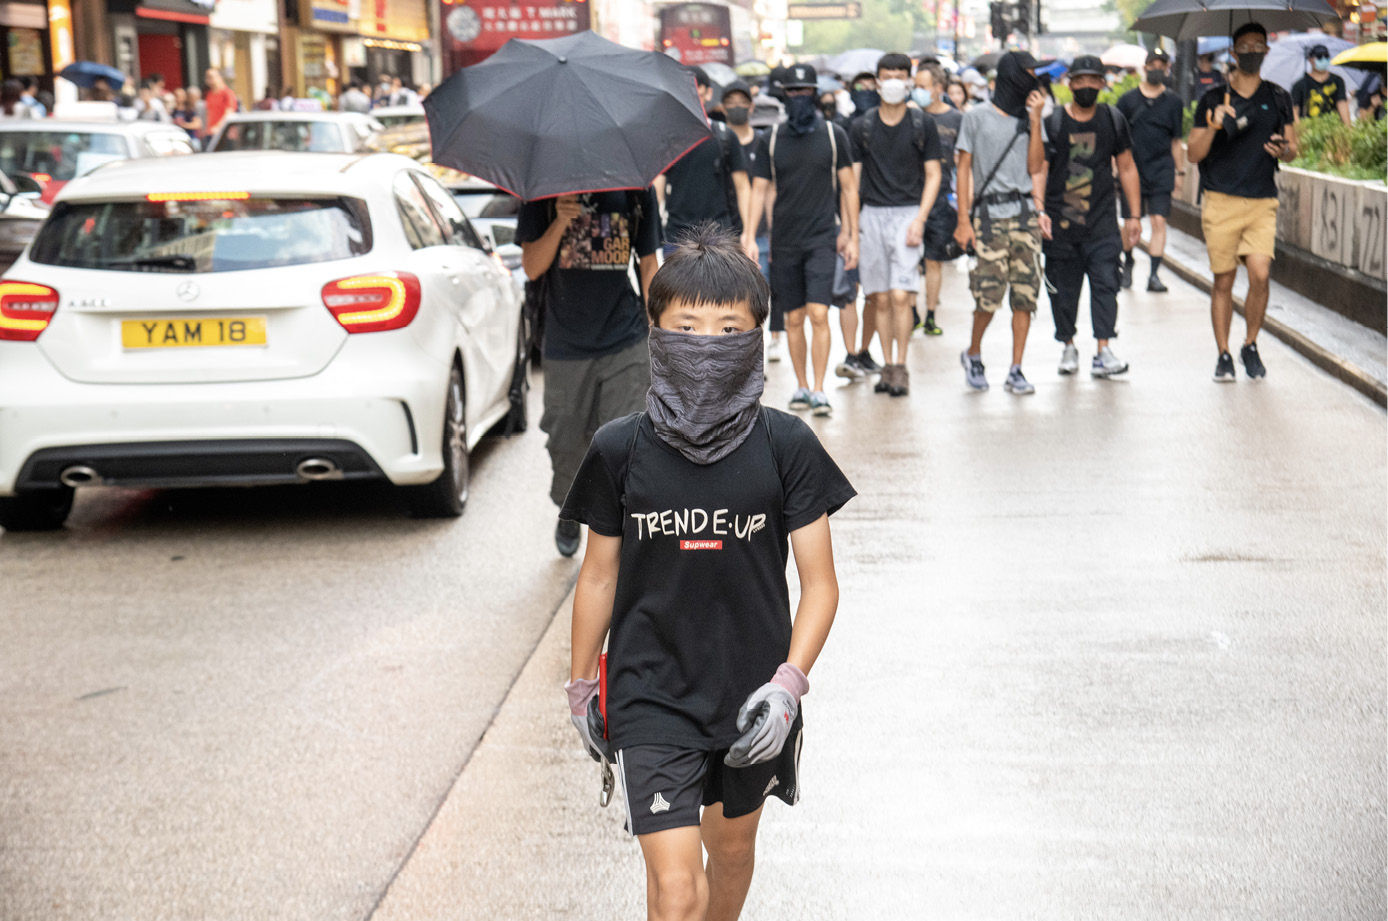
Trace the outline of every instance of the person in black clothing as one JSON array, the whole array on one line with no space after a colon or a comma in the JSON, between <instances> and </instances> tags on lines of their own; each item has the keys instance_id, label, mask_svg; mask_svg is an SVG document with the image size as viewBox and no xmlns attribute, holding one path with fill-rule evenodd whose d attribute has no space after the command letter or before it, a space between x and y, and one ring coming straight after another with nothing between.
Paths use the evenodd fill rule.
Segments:
<instances>
[{"instance_id":1,"label":"person in black clothing","mask_svg":"<svg viewBox=\"0 0 1388 921\"><path fill-rule=\"evenodd\" d=\"M524 271L531 280L543 279L541 300L545 310L543 350L545 373L544 406L540 427L548 436L547 446L552 465L551 499L561 507L593 433L604 423L640 408L650 381L642 298L656 269L660 235L659 214L653 190L589 193L523 203L518 214L516 239L522 249ZM581 542L578 522L560 515L555 534L556 547L563 556L573 556ZM633 256L638 260L641 292L634 291L628 274Z\"/></svg>"},{"instance_id":2,"label":"person in black clothing","mask_svg":"<svg viewBox=\"0 0 1388 921\"><path fill-rule=\"evenodd\" d=\"M1141 216L1150 217L1151 233L1149 248L1151 268L1146 290L1159 293L1168 291L1157 275L1162 263L1173 194L1179 195L1184 175L1182 136L1183 130L1183 108L1177 95L1166 88L1165 81L1170 69L1170 60L1166 52L1158 47L1147 55L1144 81L1119 99L1117 106L1131 129L1133 153L1141 183ZM1122 288L1132 287L1133 244L1126 244L1120 282ZM1123 218L1134 216L1125 200L1120 202Z\"/></svg>"},{"instance_id":3,"label":"person in black clothing","mask_svg":"<svg viewBox=\"0 0 1388 921\"><path fill-rule=\"evenodd\" d=\"M1346 126L1351 123L1346 87L1342 79L1329 71L1331 56L1327 46L1318 43L1309 49L1307 56L1311 69L1291 86L1291 98L1297 118L1315 118L1335 111Z\"/></svg>"},{"instance_id":4,"label":"person in black clothing","mask_svg":"<svg viewBox=\"0 0 1388 921\"><path fill-rule=\"evenodd\" d=\"M947 94L948 80L942 66L937 63L923 63L917 66L913 99L933 120L939 137L941 176L939 192L926 223L922 246L924 317L920 325L926 335L937 336L944 333L935 320L942 280L942 264L960 255L957 249L952 252L950 245L957 222L957 212L952 201L954 190L955 145L963 119L963 113L952 104Z\"/></svg>"},{"instance_id":5,"label":"person in black clothing","mask_svg":"<svg viewBox=\"0 0 1388 921\"><path fill-rule=\"evenodd\" d=\"M1197 57L1197 68L1194 75L1194 91L1197 98L1209 90L1218 87L1223 87L1227 82L1224 74L1214 67L1214 54L1204 54Z\"/></svg>"},{"instance_id":6,"label":"person in black clothing","mask_svg":"<svg viewBox=\"0 0 1388 921\"><path fill-rule=\"evenodd\" d=\"M753 127L750 122L753 99L749 86L741 80L734 80L723 89L722 104L729 129L740 145L750 174L755 163L758 142L765 132ZM757 215L751 216L743 229L752 231L752 241L756 247L756 260L763 275L769 282L769 218L771 209L769 200ZM766 357L769 362L781 361L783 346L782 335L785 331L784 313L773 298L768 326L770 334L768 341ZM749 190L749 212L751 207Z\"/></svg>"},{"instance_id":7,"label":"person in black clothing","mask_svg":"<svg viewBox=\"0 0 1388 921\"><path fill-rule=\"evenodd\" d=\"M696 146L668 168L654 183L654 187L665 208L665 246L667 255L679 237L705 223L712 223L739 237L749 214L750 184L742 147L730 129L720 122L714 121L710 123L712 137ZM693 72L700 101L706 110L711 106L714 91L711 81L702 68L694 67Z\"/></svg>"},{"instance_id":8,"label":"person in black clothing","mask_svg":"<svg viewBox=\"0 0 1388 921\"><path fill-rule=\"evenodd\" d=\"M1074 59L1068 75L1074 102L1054 110L1045 121L1046 157L1045 211L1040 220L1046 264L1046 277L1053 289L1050 298L1056 328L1055 339L1065 344L1058 370L1064 376L1078 371L1078 351L1074 344L1079 296L1086 276L1089 282L1091 318L1096 347L1090 374L1096 378L1108 378L1125 373L1129 366L1115 355L1109 343L1116 335L1118 271L1121 248L1133 246L1141 229L1137 214L1140 185L1127 123L1117 110L1096 100L1106 84L1104 64L1097 56L1085 55ZM1113 175L1116 169L1131 211L1120 238L1116 216Z\"/></svg>"},{"instance_id":9,"label":"person in black clothing","mask_svg":"<svg viewBox=\"0 0 1388 921\"><path fill-rule=\"evenodd\" d=\"M1290 96L1280 87L1262 80L1259 73L1268 49L1266 29L1252 22L1235 31L1232 42L1237 65L1227 88L1212 89L1199 99L1187 145L1188 161L1200 164L1203 234L1214 279L1211 297L1212 324L1219 353L1214 378L1218 382L1233 382L1236 368L1227 347L1233 314L1232 289L1240 260L1248 270L1249 288L1245 298L1246 338L1240 355L1249 379L1259 379L1267 374L1255 344L1267 308L1270 266L1275 254L1278 193L1275 176L1279 160L1290 161L1297 156L1297 138Z\"/></svg>"},{"instance_id":10,"label":"person in black clothing","mask_svg":"<svg viewBox=\"0 0 1388 921\"><path fill-rule=\"evenodd\" d=\"M846 270L856 267L858 257L857 196L847 134L839 127L826 123L816 107L816 72L809 64L786 69L783 83L787 98L787 122L773 127L758 144L753 171L752 214L760 213L769 193L775 195L772 214L770 267L772 295L785 309L789 346L798 384L789 404L795 410L807 409L822 417L833 412L823 388L830 347L828 311L832 295L836 251L844 256ZM807 314L813 330L812 352L813 390L807 378L805 324Z\"/></svg>"},{"instance_id":11,"label":"person in black clothing","mask_svg":"<svg viewBox=\"0 0 1388 921\"><path fill-rule=\"evenodd\" d=\"M792 805L799 799L798 769L803 729L800 704L839 605L829 521L856 493L805 422L790 414L763 407L762 325L768 313L769 286L735 243L705 227L676 248L649 285L650 388L645 411L610 422L596 432L564 505L564 514L589 525L590 537L574 593L570 679L565 686L572 722L594 760L616 760L625 796L628 830L639 841L646 867L648 918L664 921L731 921L738 917L751 883L759 820L770 795ZM793 620L785 567L793 548L801 589Z\"/></svg>"}]
</instances>

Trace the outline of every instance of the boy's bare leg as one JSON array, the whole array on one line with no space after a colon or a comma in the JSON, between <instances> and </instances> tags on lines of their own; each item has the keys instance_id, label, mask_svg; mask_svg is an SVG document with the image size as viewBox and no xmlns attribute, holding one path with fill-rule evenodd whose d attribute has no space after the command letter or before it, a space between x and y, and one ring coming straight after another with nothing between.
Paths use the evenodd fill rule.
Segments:
<instances>
[{"instance_id":1,"label":"boy's bare leg","mask_svg":"<svg viewBox=\"0 0 1388 921\"><path fill-rule=\"evenodd\" d=\"M874 335L878 332L879 306L886 303L887 294L883 292L866 296L864 300L862 319L860 326L861 334L861 346L859 352L868 352ZM886 353L887 344L884 338L883 342L884 362L888 357Z\"/></svg>"},{"instance_id":2,"label":"boy's bare leg","mask_svg":"<svg viewBox=\"0 0 1388 921\"><path fill-rule=\"evenodd\" d=\"M807 345L805 331L805 307L794 310L786 311L785 318L787 348L799 387L808 389L806 374Z\"/></svg>"},{"instance_id":3,"label":"boy's bare leg","mask_svg":"<svg viewBox=\"0 0 1388 921\"><path fill-rule=\"evenodd\" d=\"M838 307L841 331L846 350L850 355L855 353L854 345L857 339L859 324L858 309L856 303L850 303L839 309Z\"/></svg>"},{"instance_id":4,"label":"boy's bare leg","mask_svg":"<svg viewBox=\"0 0 1388 921\"><path fill-rule=\"evenodd\" d=\"M939 296L942 280L942 265L939 261L926 260L925 283L925 307L927 311L933 312L938 308Z\"/></svg>"},{"instance_id":5,"label":"boy's bare leg","mask_svg":"<svg viewBox=\"0 0 1388 921\"><path fill-rule=\"evenodd\" d=\"M1214 274L1211 295L1211 310L1213 331L1218 350L1222 353L1228 351L1228 341L1231 328L1233 312L1232 294L1237 268L1228 272Z\"/></svg>"},{"instance_id":6,"label":"boy's bare leg","mask_svg":"<svg viewBox=\"0 0 1388 921\"><path fill-rule=\"evenodd\" d=\"M888 363L905 365L907 348L914 327L913 312L914 292L894 290L890 292L890 332L892 349L890 352L884 342L884 358Z\"/></svg>"},{"instance_id":7,"label":"boy's bare leg","mask_svg":"<svg viewBox=\"0 0 1388 921\"><path fill-rule=\"evenodd\" d=\"M981 354L981 345L984 333L993 319L993 313L985 310L975 309L969 354L977 356Z\"/></svg>"},{"instance_id":8,"label":"boy's bare leg","mask_svg":"<svg viewBox=\"0 0 1388 921\"><path fill-rule=\"evenodd\" d=\"M823 392L830 351L830 329L828 319L828 305L822 304L808 303L805 308L808 312L811 326L811 357L814 385L812 391Z\"/></svg>"},{"instance_id":9,"label":"boy's bare leg","mask_svg":"<svg viewBox=\"0 0 1388 921\"><path fill-rule=\"evenodd\" d=\"M648 921L704 921L709 903L709 887L702 863L700 828L695 825L638 836L647 868L647 903Z\"/></svg>"},{"instance_id":10,"label":"boy's bare leg","mask_svg":"<svg viewBox=\"0 0 1388 921\"><path fill-rule=\"evenodd\" d=\"M1031 322L1032 315L1030 311L1022 310L1013 310L1012 322L1013 342L1013 356L1012 363L1018 366L1022 364L1024 351Z\"/></svg>"},{"instance_id":11,"label":"boy's bare leg","mask_svg":"<svg viewBox=\"0 0 1388 921\"><path fill-rule=\"evenodd\" d=\"M704 808L701 827L703 844L708 853L706 872L708 883L708 900L707 921L737 921L749 890L754 870L756 837L762 808L748 815L729 820L724 817L721 803Z\"/></svg>"}]
</instances>

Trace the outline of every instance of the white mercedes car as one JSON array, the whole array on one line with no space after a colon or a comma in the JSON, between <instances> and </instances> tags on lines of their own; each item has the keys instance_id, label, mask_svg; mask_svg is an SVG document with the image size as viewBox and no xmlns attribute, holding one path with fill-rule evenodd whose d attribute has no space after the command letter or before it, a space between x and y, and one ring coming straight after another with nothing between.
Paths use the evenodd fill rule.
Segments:
<instances>
[{"instance_id":1,"label":"white mercedes car","mask_svg":"<svg viewBox=\"0 0 1388 921\"><path fill-rule=\"evenodd\" d=\"M346 112L297 112L253 110L228 114L208 145L208 152L223 152L253 150L268 150L314 152L365 152L374 134L382 130L384 126L369 115Z\"/></svg>"},{"instance_id":2,"label":"white mercedes car","mask_svg":"<svg viewBox=\"0 0 1388 921\"><path fill-rule=\"evenodd\" d=\"M417 163L401 156L258 152L114 163L67 185L33 242L0 281L0 526L13 530L60 527L79 485L160 487L300 483L321 480L386 480L401 487L420 516L457 516L468 498L468 452L487 431L521 431L526 423L527 333L515 285L498 258L488 253L453 197Z\"/></svg>"}]
</instances>

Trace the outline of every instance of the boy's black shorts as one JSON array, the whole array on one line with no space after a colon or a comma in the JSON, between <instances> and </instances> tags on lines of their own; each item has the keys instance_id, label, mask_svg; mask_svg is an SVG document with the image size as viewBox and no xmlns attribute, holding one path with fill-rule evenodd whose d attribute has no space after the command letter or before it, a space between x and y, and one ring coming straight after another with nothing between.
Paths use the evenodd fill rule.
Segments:
<instances>
[{"instance_id":1,"label":"boy's black shorts","mask_svg":"<svg viewBox=\"0 0 1388 921\"><path fill-rule=\"evenodd\" d=\"M827 245L795 250L773 250L770 259L770 285L773 299L778 301L785 314L802 309L809 303L830 305L832 297L836 255L835 246L831 243Z\"/></svg>"},{"instance_id":2,"label":"boy's black shorts","mask_svg":"<svg viewBox=\"0 0 1388 921\"><path fill-rule=\"evenodd\" d=\"M1172 209L1172 194L1171 189L1160 193L1143 189L1140 197L1141 211L1140 217L1153 215L1169 217ZM1121 215L1125 220L1131 216L1125 196L1121 192L1118 194Z\"/></svg>"},{"instance_id":3,"label":"boy's black shorts","mask_svg":"<svg viewBox=\"0 0 1388 921\"><path fill-rule=\"evenodd\" d=\"M725 817L735 818L755 812L769 796L774 795L793 806L799 799L798 772L804 722L798 714L786 743L777 759L745 768L730 768L722 761L729 750L703 751L665 745L637 745L620 750L616 758L627 805L627 830L638 836L680 827L700 825L700 808L722 803Z\"/></svg>"}]
</instances>

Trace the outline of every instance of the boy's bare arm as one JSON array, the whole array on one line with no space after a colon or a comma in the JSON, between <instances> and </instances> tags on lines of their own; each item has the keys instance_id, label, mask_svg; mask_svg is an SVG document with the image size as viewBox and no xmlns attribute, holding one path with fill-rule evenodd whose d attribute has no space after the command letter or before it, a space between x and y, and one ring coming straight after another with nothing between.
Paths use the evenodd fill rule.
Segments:
<instances>
[{"instance_id":1,"label":"boy's bare arm","mask_svg":"<svg viewBox=\"0 0 1388 921\"><path fill-rule=\"evenodd\" d=\"M584 559L575 589L571 631L571 680L597 678L599 656L610 626L620 560L621 538L597 534L590 529Z\"/></svg>"},{"instance_id":2,"label":"boy's bare arm","mask_svg":"<svg viewBox=\"0 0 1388 921\"><path fill-rule=\"evenodd\" d=\"M823 648L834 620L838 602L839 592L834 564L828 516L824 515L814 522L792 532L790 537L801 586L801 594L793 624L788 661L807 675Z\"/></svg>"}]
</instances>

